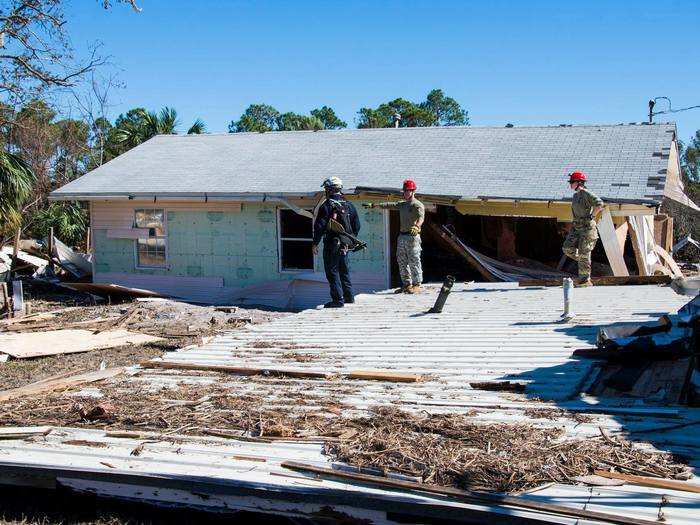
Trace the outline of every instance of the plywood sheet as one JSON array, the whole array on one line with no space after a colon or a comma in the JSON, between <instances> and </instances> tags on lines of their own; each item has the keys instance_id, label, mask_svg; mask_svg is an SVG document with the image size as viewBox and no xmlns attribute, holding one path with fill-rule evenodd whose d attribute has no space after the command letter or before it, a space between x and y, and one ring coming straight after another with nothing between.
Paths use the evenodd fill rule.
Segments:
<instances>
[{"instance_id":1,"label":"plywood sheet","mask_svg":"<svg viewBox=\"0 0 700 525\"><path fill-rule=\"evenodd\" d=\"M161 340L161 338L122 330L114 330L101 332L96 334L88 330L80 330L69 329L53 331L5 334L0 334L0 353L7 354L17 359L63 354L84 352L127 345L137 345Z\"/></svg>"}]
</instances>

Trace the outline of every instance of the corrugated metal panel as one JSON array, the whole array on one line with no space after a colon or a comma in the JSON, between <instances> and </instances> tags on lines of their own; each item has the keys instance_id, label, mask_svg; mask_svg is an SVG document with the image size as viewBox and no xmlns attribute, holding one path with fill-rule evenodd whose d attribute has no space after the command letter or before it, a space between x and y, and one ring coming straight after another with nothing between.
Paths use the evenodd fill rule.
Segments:
<instances>
[{"instance_id":1,"label":"corrugated metal panel","mask_svg":"<svg viewBox=\"0 0 700 525\"><path fill-rule=\"evenodd\" d=\"M469 381L517 381L527 384L527 396L545 399L563 400L577 393L591 371L594 361L571 358L574 349L594 346L598 326L615 322L652 320L667 312L676 310L687 301L669 288L637 286L576 289L572 305L577 316L570 322L562 323L563 294L561 288L519 288L511 284L489 285L456 285L442 314L425 314L434 302L437 286L428 286L423 294L411 296L386 293L360 296L355 304L340 310L308 310L300 314L216 337L205 345L166 355L165 360L172 362L297 369L341 373L357 370L385 369L434 375L436 379L422 384L420 388L455 387L463 390L457 399L470 399ZM289 361L290 347L294 353L310 356L309 362ZM270 348L258 348L263 341Z\"/></svg>"},{"instance_id":2,"label":"corrugated metal panel","mask_svg":"<svg viewBox=\"0 0 700 525\"><path fill-rule=\"evenodd\" d=\"M390 490L307 476L281 467L281 461L292 460L323 466L329 465L319 443L255 443L215 438L199 438L146 434L140 439L106 437L103 431L59 428L38 440L26 439L4 440L0 443L2 475L19 472L19 482L23 471L30 483L32 474L45 477L53 471L62 485L105 495L172 505L185 505L213 509L237 509L311 516L325 507L377 523L394 523L387 514L388 510L418 515L466 518L469 512L480 511L567 524L586 523L572 518L539 515L534 511L465 503L415 492ZM668 523L679 525L695 523L695 511L700 503L700 495L674 491L662 491L641 487L595 488L555 485L524 496L531 500L652 520L656 520L663 493L668 501L662 506ZM142 447L138 456L131 453L138 447Z\"/></svg>"}]
</instances>

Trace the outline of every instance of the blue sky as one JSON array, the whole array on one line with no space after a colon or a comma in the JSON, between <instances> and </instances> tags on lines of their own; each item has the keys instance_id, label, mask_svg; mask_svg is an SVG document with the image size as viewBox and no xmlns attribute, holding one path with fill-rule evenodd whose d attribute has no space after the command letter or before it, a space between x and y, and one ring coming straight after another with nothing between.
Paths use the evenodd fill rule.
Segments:
<instances>
[{"instance_id":1,"label":"blue sky","mask_svg":"<svg viewBox=\"0 0 700 525\"><path fill-rule=\"evenodd\" d=\"M166 105L177 108L184 129L197 117L204 119L210 132L222 132L250 103L265 102L280 110L304 113L326 104L353 127L358 108L372 106L399 96L420 102L429 90L438 86L468 109L472 125L531 125L638 122L645 120L649 97L670 96L675 108L700 104L700 58L697 41L700 13L697 1L588 1L584 2L514 1L306 1L138 0L142 13L118 5L106 12L97 0L73 0L67 11L73 43L80 51L98 39L119 69L125 87L112 94L112 116L138 105L154 110ZM676 120L683 141L700 128L700 110L656 117L657 121Z\"/></svg>"}]
</instances>

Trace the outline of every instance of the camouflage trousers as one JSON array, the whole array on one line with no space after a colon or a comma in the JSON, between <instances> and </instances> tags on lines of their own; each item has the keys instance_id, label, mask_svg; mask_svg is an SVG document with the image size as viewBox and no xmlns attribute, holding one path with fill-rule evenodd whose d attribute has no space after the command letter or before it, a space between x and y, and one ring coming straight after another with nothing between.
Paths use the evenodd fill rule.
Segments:
<instances>
[{"instance_id":1,"label":"camouflage trousers","mask_svg":"<svg viewBox=\"0 0 700 525\"><path fill-rule=\"evenodd\" d=\"M421 261L421 240L420 235L401 234L398 238L397 243L397 251L396 253L400 276L404 286L408 286L421 284L423 279Z\"/></svg>"},{"instance_id":2,"label":"camouflage trousers","mask_svg":"<svg viewBox=\"0 0 700 525\"><path fill-rule=\"evenodd\" d=\"M563 244L562 250L565 255L578 262L578 273L580 278L585 279L590 278L591 272L591 253L595 246L598 239L598 234L596 228L588 226L584 227L573 226L567 236Z\"/></svg>"}]
</instances>

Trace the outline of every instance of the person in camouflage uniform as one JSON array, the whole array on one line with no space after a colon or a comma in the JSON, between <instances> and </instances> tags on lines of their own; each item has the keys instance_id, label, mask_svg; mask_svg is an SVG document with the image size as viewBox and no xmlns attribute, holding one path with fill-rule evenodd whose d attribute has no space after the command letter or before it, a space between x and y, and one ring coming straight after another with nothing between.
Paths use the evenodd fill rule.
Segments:
<instances>
[{"instance_id":1,"label":"person in camouflage uniform","mask_svg":"<svg viewBox=\"0 0 700 525\"><path fill-rule=\"evenodd\" d=\"M598 238L595 218L604 208L603 201L585 187L586 177L582 172L574 172L569 175L569 182L571 189L575 191L572 201L573 224L563 244L562 250L565 255L577 261L579 278L578 286L591 286L591 253L594 248Z\"/></svg>"},{"instance_id":2,"label":"person in camouflage uniform","mask_svg":"<svg viewBox=\"0 0 700 525\"><path fill-rule=\"evenodd\" d=\"M397 240L397 249L396 254L402 285L396 292L414 294L420 292L423 278L421 260L421 243L420 232L425 213L424 206L415 196L417 186L413 180L407 179L403 184L403 192L404 200L399 202L367 203L363 205L367 208L379 207L385 209L398 209L400 216L400 234Z\"/></svg>"}]
</instances>

